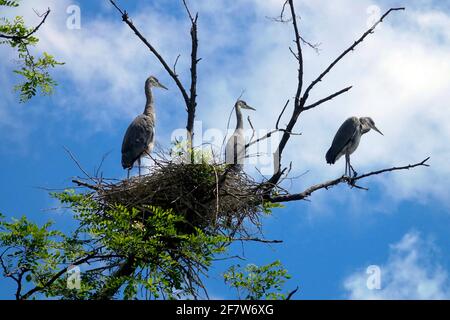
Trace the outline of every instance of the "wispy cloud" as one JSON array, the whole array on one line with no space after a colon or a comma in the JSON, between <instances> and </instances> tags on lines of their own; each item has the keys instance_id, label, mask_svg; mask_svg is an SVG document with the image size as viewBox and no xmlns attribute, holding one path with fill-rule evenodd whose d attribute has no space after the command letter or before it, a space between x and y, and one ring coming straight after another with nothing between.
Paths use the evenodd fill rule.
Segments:
<instances>
[{"instance_id":1,"label":"wispy cloud","mask_svg":"<svg viewBox=\"0 0 450 320\"><path fill-rule=\"evenodd\" d=\"M450 131L446 101L450 101L450 48L448 29L449 13L437 11L428 5L421 10L412 9L392 16L356 50L343 60L312 94L311 101L350 85L355 85L349 93L302 116L295 130L304 134L292 138L284 158L285 164L293 161L294 175L310 170L294 187L300 190L307 185L342 174L343 162L328 167L323 159L338 126L349 116L372 116L385 136L367 133L352 160L357 171L418 161L430 155L432 168L383 176L374 180L383 185L385 197L391 202L406 199L425 201L432 199L448 202L448 182L450 171L448 164ZM64 80L54 103L62 110L60 116L75 115L85 122L85 133L125 126L132 117L141 112L143 103L143 80L151 73L157 75L172 90L157 97L158 135L170 136L170 131L184 126L184 107L179 93L154 58L113 11L96 16L84 14L88 5L81 1L82 26L80 30L68 30L65 26L69 1L39 1L39 7L52 6L54 12L41 32L41 46L66 63L59 76ZM192 0L191 8L200 12L199 28L200 48L198 118L204 122L202 127L225 129L229 111L241 91L245 89L244 99L258 110L251 115L256 128L271 129L285 100L294 96L297 65L288 49L294 39L290 24L275 23L266 18L280 13L283 1L238 0L230 2ZM298 1L301 32L309 41L322 43L320 56L305 47L305 75L307 84L365 30L371 17L367 9L375 3L371 1L308 1ZM164 9L166 2L156 1L149 4L145 2L137 4L140 12L130 11L133 21L162 52L169 62L174 62L178 54L182 54L177 69L183 80L187 80L189 57L189 23L181 10L177 15ZM292 110L288 108L281 124L285 123ZM267 163L272 160L270 156L262 159Z\"/></svg>"},{"instance_id":2,"label":"wispy cloud","mask_svg":"<svg viewBox=\"0 0 450 320\"><path fill-rule=\"evenodd\" d=\"M364 270L356 272L345 279L344 286L348 298L353 299L450 299L450 283L447 272L443 266L436 262L438 254L438 250L432 241L424 239L419 233L413 231L404 235L400 241L390 246L390 252L389 257L386 263L380 265L381 275L381 288L369 290L366 284L368 276Z\"/></svg>"}]
</instances>

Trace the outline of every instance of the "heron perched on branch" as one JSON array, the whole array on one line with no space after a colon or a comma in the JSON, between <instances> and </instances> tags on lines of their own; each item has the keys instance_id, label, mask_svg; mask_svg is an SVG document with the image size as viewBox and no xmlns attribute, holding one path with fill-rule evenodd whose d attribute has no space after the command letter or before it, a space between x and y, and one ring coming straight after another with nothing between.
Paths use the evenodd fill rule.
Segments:
<instances>
[{"instance_id":1,"label":"heron perched on branch","mask_svg":"<svg viewBox=\"0 0 450 320\"><path fill-rule=\"evenodd\" d=\"M154 145L155 131L155 116L154 101L151 88L153 87L167 89L166 87L162 85L156 77L150 76L145 83L146 104L143 114L137 116L129 126L124 137L122 147L122 165L124 169L128 169L128 178L133 165L137 159L138 163L139 175L141 174L141 157L145 154L150 155Z\"/></svg>"},{"instance_id":2,"label":"heron perched on branch","mask_svg":"<svg viewBox=\"0 0 450 320\"><path fill-rule=\"evenodd\" d=\"M246 153L243 121L241 109L255 110L254 108L249 106L246 102L242 100L238 100L235 105L236 118L237 118L236 128L233 134L229 139L227 143L225 151L225 155L226 163L234 165L236 169L240 170L242 169Z\"/></svg>"},{"instance_id":3,"label":"heron perched on branch","mask_svg":"<svg viewBox=\"0 0 450 320\"><path fill-rule=\"evenodd\" d=\"M326 162L333 165L342 155L345 155L346 164L345 169L345 174L350 176L353 171L353 177L357 175L350 162L350 156L357 148L360 142L361 136L372 129L383 135L381 131L376 127L374 121L369 117L363 117L359 118L355 117L350 117L344 122L338 130L334 138L331 146L326 155Z\"/></svg>"}]
</instances>

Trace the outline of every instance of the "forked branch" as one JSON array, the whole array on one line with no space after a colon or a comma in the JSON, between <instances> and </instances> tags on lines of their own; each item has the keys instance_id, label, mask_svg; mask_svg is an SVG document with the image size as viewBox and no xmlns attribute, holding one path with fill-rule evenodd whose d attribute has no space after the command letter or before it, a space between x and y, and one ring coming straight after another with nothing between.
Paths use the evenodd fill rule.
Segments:
<instances>
[{"instance_id":1,"label":"forked branch","mask_svg":"<svg viewBox=\"0 0 450 320\"><path fill-rule=\"evenodd\" d=\"M388 172L402 170L406 170L417 167L421 166L428 167L427 161L431 158L427 156L427 158L420 162L411 165L411 164L405 166L395 167L374 171L351 178L352 177L342 176L336 179L327 181L319 184L314 185L299 193L293 194L282 195L268 198L269 201L274 203L294 201L303 200L309 197L314 192L323 189L327 189L334 186L342 183L346 183L352 187L356 187L360 189L367 189L356 185L356 181L372 176Z\"/></svg>"},{"instance_id":2,"label":"forked branch","mask_svg":"<svg viewBox=\"0 0 450 320\"><path fill-rule=\"evenodd\" d=\"M291 14L291 20L293 25L295 36L295 41L297 49L297 53L295 55L298 61L299 67L297 90L294 103L294 109L291 118L287 125L284 133L274 154L274 173L267 183L268 188L270 188L277 185L282 175L281 160L282 154L291 135L288 133L293 131L293 129L297 122L300 115L303 111L311 109L344 93L352 88L348 87L316 102L309 105L306 105L310 92L333 68L344 57L350 52L354 50L369 35L373 33L375 29L391 12L395 11L404 10L404 8L391 8L385 13L357 40L349 47L344 51L307 87L302 95L301 91L303 86L303 61L301 47L302 42L297 23L297 18L294 6L294 0L287 0L283 6L282 14L284 13L286 5L289 5Z\"/></svg>"}]
</instances>

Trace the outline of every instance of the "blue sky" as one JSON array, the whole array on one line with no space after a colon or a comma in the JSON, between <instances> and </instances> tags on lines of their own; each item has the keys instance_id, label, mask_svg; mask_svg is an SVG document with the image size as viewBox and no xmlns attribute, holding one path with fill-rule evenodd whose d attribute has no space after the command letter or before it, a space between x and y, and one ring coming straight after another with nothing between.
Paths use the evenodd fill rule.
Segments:
<instances>
[{"instance_id":1,"label":"blue sky","mask_svg":"<svg viewBox=\"0 0 450 320\"><path fill-rule=\"evenodd\" d=\"M320 55L305 48L305 75L307 83L365 30L374 12L393 6L407 5L405 13L393 13L379 29L337 67L312 95L313 100L350 85L355 86L349 93L305 115L295 129L303 134L291 140L284 161L293 161L293 175L309 172L288 186L293 192L301 191L309 185L339 176L344 168L342 160L333 166L325 165L324 155L338 126L348 115L372 116L385 137L370 133L364 137L352 161L360 172L419 161L431 155L431 168L389 174L364 181L370 191L351 190L346 185L315 193L308 202L293 202L264 220L265 237L284 240L282 245L247 244L244 251L248 263L265 264L280 259L293 277L287 284L286 290L300 286L297 299L380 298L450 298L450 260L448 249L450 245L449 147L450 134L448 104L450 97L450 8L446 2L421 0L404 2L343 0L337 1L297 0L297 10L301 17L301 32L309 41L322 43ZM110 152L102 168L103 176L122 178L126 175L120 165L120 147L124 131L133 117L141 112L144 104L143 84L148 74L154 74L169 88L168 92L156 91L158 144L167 147L173 130L185 127L185 113L181 98L176 88L155 60L111 8L108 1L46 1L31 1L34 8L42 10L49 6L54 10L40 32L41 41L38 49L48 51L67 64L54 73L59 85L52 97L37 97L26 104L20 104L11 89L17 80L13 73L15 52L0 46L1 65L0 134L0 211L10 217L25 215L40 223L52 218L61 229L70 229L73 223L69 213L50 209L58 206L43 188L62 188L71 186L71 178L82 174L64 151L63 146L69 148L88 171L93 172L99 164L103 155ZM202 129L225 129L228 116L236 98L245 90L244 99L258 110L250 115L257 129L270 129L286 99L295 93L296 64L288 50L292 40L292 27L271 22L264 17L278 15L282 1L239 0L235 1L191 1L191 8L200 12L199 29L200 47L198 120L202 120ZM178 69L184 81L188 75L189 51L188 22L178 1L119 1L139 27L171 62L181 53ZM224 265L218 262L211 271L210 296L218 298L229 298L235 296L224 286L220 276ZM365 287L366 267L377 264L381 270L381 290L369 290ZM80 5L81 13L81 30L71 30L66 27L67 7L72 4ZM254 166L270 172L270 156L246 165L246 171L257 176ZM13 289L11 280L0 279L0 298L12 298ZM32 23L37 21L28 5L20 10ZM240 247L236 247L236 253L242 254Z\"/></svg>"}]
</instances>

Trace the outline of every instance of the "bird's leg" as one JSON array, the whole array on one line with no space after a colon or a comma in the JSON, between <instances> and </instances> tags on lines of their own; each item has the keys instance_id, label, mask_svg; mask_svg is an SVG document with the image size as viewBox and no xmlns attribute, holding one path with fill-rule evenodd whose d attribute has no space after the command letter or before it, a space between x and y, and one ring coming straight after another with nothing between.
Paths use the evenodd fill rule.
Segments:
<instances>
[{"instance_id":1,"label":"bird's leg","mask_svg":"<svg viewBox=\"0 0 450 320\"><path fill-rule=\"evenodd\" d=\"M349 175L351 175L351 171L353 171L353 177L354 179L357 175L357 173L354 169L352 165L351 167L350 158L349 156L349 170L352 170L350 171L349 171Z\"/></svg>"},{"instance_id":2,"label":"bird's leg","mask_svg":"<svg viewBox=\"0 0 450 320\"><path fill-rule=\"evenodd\" d=\"M128 168L127 171L127 180L129 180L130 176L130 174L131 168Z\"/></svg>"},{"instance_id":3,"label":"bird's leg","mask_svg":"<svg viewBox=\"0 0 450 320\"><path fill-rule=\"evenodd\" d=\"M141 159L139 156L138 161L138 168L139 176L141 176Z\"/></svg>"},{"instance_id":4,"label":"bird's leg","mask_svg":"<svg viewBox=\"0 0 450 320\"><path fill-rule=\"evenodd\" d=\"M351 165L350 167L353 172L353 177L354 179L357 175L357 173Z\"/></svg>"},{"instance_id":5,"label":"bird's leg","mask_svg":"<svg viewBox=\"0 0 450 320\"><path fill-rule=\"evenodd\" d=\"M349 158L348 154L345 154L345 171L344 176L347 176L349 168Z\"/></svg>"}]
</instances>

